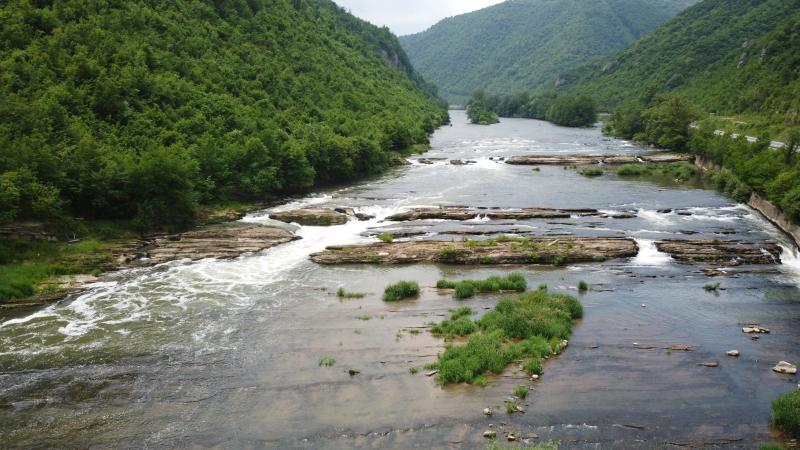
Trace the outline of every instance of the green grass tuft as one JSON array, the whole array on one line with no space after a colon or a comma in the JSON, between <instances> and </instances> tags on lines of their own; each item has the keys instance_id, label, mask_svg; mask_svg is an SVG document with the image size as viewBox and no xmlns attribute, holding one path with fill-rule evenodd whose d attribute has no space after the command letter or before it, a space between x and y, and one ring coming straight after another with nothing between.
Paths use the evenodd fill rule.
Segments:
<instances>
[{"instance_id":1,"label":"green grass tuft","mask_svg":"<svg viewBox=\"0 0 800 450\"><path fill-rule=\"evenodd\" d=\"M419 294L419 286L416 282L402 281L392 285L388 286L385 290L383 297L383 300L389 302L400 301L406 299L417 297Z\"/></svg>"},{"instance_id":2,"label":"green grass tuft","mask_svg":"<svg viewBox=\"0 0 800 450\"><path fill-rule=\"evenodd\" d=\"M605 171L601 168L596 166L589 166L591 167L586 167L581 170L580 173L582 176L589 177L598 177L603 175Z\"/></svg>"},{"instance_id":3,"label":"green grass tuft","mask_svg":"<svg viewBox=\"0 0 800 450\"><path fill-rule=\"evenodd\" d=\"M393 234L386 232L382 233L378 236L379 240L385 243L390 243L394 242L394 238Z\"/></svg>"},{"instance_id":4,"label":"green grass tuft","mask_svg":"<svg viewBox=\"0 0 800 450\"><path fill-rule=\"evenodd\" d=\"M584 281L580 281L578 285L578 290L581 292L586 292L588 291L590 287L588 283Z\"/></svg>"},{"instance_id":5,"label":"green grass tuft","mask_svg":"<svg viewBox=\"0 0 800 450\"><path fill-rule=\"evenodd\" d=\"M337 296L340 298L351 298L349 299L358 298L362 298L366 296L366 293L350 292L347 291L343 288L339 288L337 291Z\"/></svg>"},{"instance_id":6,"label":"green grass tuft","mask_svg":"<svg viewBox=\"0 0 800 450\"><path fill-rule=\"evenodd\" d=\"M466 336L474 333L477 329L477 325L469 317L473 312L471 308L466 307L451 310L451 317L438 324L431 324L431 331L434 335L443 336L448 339L457 336Z\"/></svg>"},{"instance_id":7,"label":"green grass tuft","mask_svg":"<svg viewBox=\"0 0 800 450\"><path fill-rule=\"evenodd\" d=\"M791 438L800 438L800 390L796 390L779 397L772 402L772 423L774 427Z\"/></svg>"},{"instance_id":8,"label":"green grass tuft","mask_svg":"<svg viewBox=\"0 0 800 450\"><path fill-rule=\"evenodd\" d=\"M721 283L717 282L719 283L711 284L707 284L702 288L708 292L715 292L719 290L721 286Z\"/></svg>"},{"instance_id":9,"label":"green grass tuft","mask_svg":"<svg viewBox=\"0 0 800 450\"><path fill-rule=\"evenodd\" d=\"M519 385L516 389L515 391L515 395L521 399L525 399L526 398L529 391L528 387L523 385Z\"/></svg>"},{"instance_id":10,"label":"green grass tuft","mask_svg":"<svg viewBox=\"0 0 800 450\"><path fill-rule=\"evenodd\" d=\"M322 367L330 367L335 365L336 364L336 360L334 358L330 357L324 357L319 360L319 366Z\"/></svg>"},{"instance_id":11,"label":"green grass tuft","mask_svg":"<svg viewBox=\"0 0 800 450\"><path fill-rule=\"evenodd\" d=\"M527 283L524 276L515 272L505 277L492 276L484 280L469 280L457 281L439 280L437 283L437 288L442 289L455 289L454 296L458 299L464 299L473 297L477 293L490 293L504 291L524 292L527 288Z\"/></svg>"}]
</instances>

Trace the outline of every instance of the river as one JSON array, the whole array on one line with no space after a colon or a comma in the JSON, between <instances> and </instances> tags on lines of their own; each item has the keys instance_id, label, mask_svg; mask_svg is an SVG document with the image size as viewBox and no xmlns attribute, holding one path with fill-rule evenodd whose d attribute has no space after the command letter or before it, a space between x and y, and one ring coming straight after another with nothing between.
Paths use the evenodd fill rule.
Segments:
<instances>
[{"instance_id":1,"label":"river","mask_svg":"<svg viewBox=\"0 0 800 450\"><path fill-rule=\"evenodd\" d=\"M399 167L380 177L346 187L322 191L277 209L311 206L352 207L376 219L339 226L297 228L301 240L231 261L176 262L114 275L81 294L32 313L0 318L0 448L80 447L147 448L182 447L262 448L485 448L483 432L490 424L512 428L523 436L560 440L564 448L661 448L672 445L747 447L769 440L770 401L797 387L797 379L770 371L777 360L800 361L800 260L783 235L754 211L718 193L696 187L619 179L613 173L590 179L562 167L511 166L492 159L525 154L631 154L646 151L629 142L603 137L598 129L569 129L534 120L508 119L489 127L469 125L463 112L452 111L453 125L436 131L427 158L475 160L477 164L456 166L443 161ZM321 267L309 261L309 254L331 245L375 241L363 232L387 225L382 219L407 207L439 205L578 208L638 212L635 219L583 218L520 221L513 224L542 235L567 233L583 236L625 236L635 238L642 249L636 258L556 268L543 266L508 268L460 267L442 265ZM464 303L439 295L433 287L439 278L479 278L512 270L523 273L532 287L546 282L551 290L573 293L578 280L587 280L594 288L580 297L586 309L565 353L549 362L526 402L525 414L483 416L484 407L499 409L520 380L512 376L493 377L487 387L456 386L443 389L422 373L411 375L408 369L434 361L444 344L426 332L411 332L443 317L450 308L466 304L480 311L495 305L499 296L482 296ZM701 266L677 264L652 246L654 240L668 238L774 239L785 245L784 263L774 272L711 280L703 275ZM385 305L379 297L386 284L405 279L418 281L424 290L418 300ZM444 234L456 227L502 227L508 223L477 220L464 225L437 221L413 224L426 232ZM746 323L758 323L773 331L755 341L741 332ZM364 299L340 300L334 294L338 287L370 293ZM248 215L244 221L270 224L269 210ZM672 344L691 344L693 353L663 350ZM708 294L702 287L711 281L723 283L721 292ZM334 368L317 366L323 355L337 359ZM657 211L678 208L693 213L687 216ZM738 359L724 355L733 348L742 352ZM716 369L697 365L717 360Z\"/></svg>"}]
</instances>

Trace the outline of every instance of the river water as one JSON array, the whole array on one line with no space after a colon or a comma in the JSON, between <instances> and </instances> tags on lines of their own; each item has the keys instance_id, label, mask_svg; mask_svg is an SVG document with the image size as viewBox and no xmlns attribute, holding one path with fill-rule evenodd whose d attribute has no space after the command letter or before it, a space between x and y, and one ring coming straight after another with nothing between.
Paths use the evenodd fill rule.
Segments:
<instances>
[{"instance_id":1,"label":"river water","mask_svg":"<svg viewBox=\"0 0 800 450\"><path fill-rule=\"evenodd\" d=\"M453 111L453 126L437 130L426 158L476 160L476 165L411 164L375 179L311 195L277 209L311 206L352 207L377 218L328 228L302 227L296 231L304 239L232 261L177 262L114 275L86 292L36 312L0 318L0 448L77 447L152 448L179 447L266 448L485 448L482 433L490 424L543 440L559 440L564 448L661 448L678 445L748 448L769 439L770 400L797 387L795 377L775 375L770 369L779 359L800 363L800 260L783 235L753 211L713 191L667 183L623 180L609 174L592 180L560 167L511 166L491 159L525 154L638 153L645 150L628 142L603 137L598 129L569 129L534 120L509 119L490 127L468 125L463 112ZM549 363L528 397L525 414L505 415L503 401L524 380L513 371L491 379L488 387L438 387L431 378L407 370L433 361L444 345L421 328L445 315L448 309L466 304L480 311L495 305L497 295L459 303L432 288L439 278L480 278L513 270L523 273L532 287L546 282L551 290L574 293L578 280L587 280L594 288L581 297L587 313L576 327L568 351ZM391 267L363 266L319 267L307 256L330 245L371 242L368 231L380 227L412 229L442 238L455 228L501 230L511 226L542 235L629 236L642 247L637 258L556 268L542 266L498 268L427 265ZM776 239L787 247L778 271L714 280L704 277L701 266L678 264L656 250L653 241L666 238ZM638 212L634 219L575 218L559 220L386 223L382 219L407 207L441 205L579 208ZM405 279L417 280L424 289L418 300L385 305L379 297L386 284ZM754 341L740 331L749 322L770 328L772 333ZM338 287L369 293L364 299L340 301L334 294ZM246 216L245 221L270 224L269 210ZM693 352L666 351L673 344L691 344ZM323 355L337 359L333 368L317 367ZM722 289L708 294L701 286L720 280ZM657 212L667 208L687 210L691 216ZM742 356L734 360L724 354L738 348ZM720 367L708 368L697 364L716 360ZM485 418L485 406L502 411Z\"/></svg>"}]
</instances>

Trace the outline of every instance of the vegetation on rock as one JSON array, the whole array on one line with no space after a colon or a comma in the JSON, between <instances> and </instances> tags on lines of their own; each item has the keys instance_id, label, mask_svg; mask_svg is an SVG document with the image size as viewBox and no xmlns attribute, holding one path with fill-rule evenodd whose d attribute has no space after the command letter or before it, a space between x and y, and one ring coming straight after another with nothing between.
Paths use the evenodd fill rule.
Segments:
<instances>
[{"instance_id":1,"label":"vegetation on rock","mask_svg":"<svg viewBox=\"0 0 800 450\"><path fill-rule=\"evenodd\" d=\"M392 285L391 285L386 288L383 296L383 300L388 302L399 301L406 299L415 297L419 295L419 287L416 282L402 281Z\"/></svg>"}]
</instances>

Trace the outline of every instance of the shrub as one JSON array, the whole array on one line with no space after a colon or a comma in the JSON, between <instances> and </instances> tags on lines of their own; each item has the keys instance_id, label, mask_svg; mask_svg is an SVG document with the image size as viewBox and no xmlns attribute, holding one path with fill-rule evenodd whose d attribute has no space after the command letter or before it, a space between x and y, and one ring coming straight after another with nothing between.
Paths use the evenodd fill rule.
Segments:
<instances>
[{"instance_id":1,"label":"shrub","mask_svg":"<svg viewBox=\"0 0 800 450\"><path fill-rule=\"evenodd\" d=\"M796 438L800 437L800 390L796 390L787 394L781 396L772 402L772 424L783 433L792 438Z\"/></svg>"},{"instance_id":2,"label":"shrub","mask_svg":"<svg viewBox=\"0 0 800 450\"><path fill-rule=\"evenodd\" d=\"M721 283L717 282L719 283L711 284L706 284L703 288L708 292L715 292L719 290L721 286Z\"/></svg>"},{"instance_id":3,"label":"shrub","mask_svg":"<svg viewBox=\"0 0 800 450\"><path fill-rule=\"evenodd\" d=\"M419 287L416 282L402 281L392 285L391 285L386 288L383 296L383 300L389 302L402 300L418 296L419 292Z\"/></svg>"},{"instance_id":4,"label":"shrub","mask_svg":"<svg viewBox=\"0 0 800 450\"><path fill-rule=\"evenodd\" d=\"M588 283L584 281L580 281L578 285L578 290L581 292L587 292L589 289L589 285Z\"/></svg>"},{"instance_id":5,"label":"shrub","mask_svg":"<svg viewBox=\"0 0 800 450\"><path fill-rule=\"evenodd\" d=\"M386 233L381 233L378 237L379 240L385 243L391 243L394 241L394 237L392 233L384 232Z\"/></svg>"}]
</instances>

